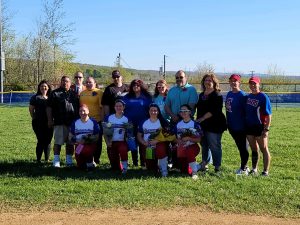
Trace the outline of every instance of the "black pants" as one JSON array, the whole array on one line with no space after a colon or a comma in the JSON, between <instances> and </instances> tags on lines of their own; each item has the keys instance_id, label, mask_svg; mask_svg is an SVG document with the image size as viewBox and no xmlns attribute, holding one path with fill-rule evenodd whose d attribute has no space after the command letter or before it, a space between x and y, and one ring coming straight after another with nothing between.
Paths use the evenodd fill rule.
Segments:
<instances>
[{"instance_id":1,"label":"black pants","mask_svg":"<svg viewBox=\"0 0 300 225\"><path fill-rule=\"evenodd\" d=\"M241 169L245 169L246 166L249 158L249 153L247 148L246 137L246 132L244 131L235 131L229 130L229 131L237 146L240 154L241 164Z\"/></svg>"},{"instance_id":2,"label":"black pants","mask_svg":"<svg viewBox=\"0 0 300 225\"><path fill-rule=\"evenodd\" d=\"M48 128L47 122L40 122L36 120L32 120L32 127L35 133L37 139L36 152L36 160L39 161L40 161L43 153L44 152L45 161L47 161L49 160L50 150L50 146L53 135L53 130L52 128Z\"/></svg>"}]
</instances>

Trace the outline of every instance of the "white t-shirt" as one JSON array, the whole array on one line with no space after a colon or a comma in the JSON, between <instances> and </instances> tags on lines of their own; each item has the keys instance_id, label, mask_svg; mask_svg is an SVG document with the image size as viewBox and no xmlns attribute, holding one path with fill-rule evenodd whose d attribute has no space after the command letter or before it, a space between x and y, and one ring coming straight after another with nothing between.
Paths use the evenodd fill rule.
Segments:
<instances>
[{"instance_id":1,"label":"white t-shirt","mask_svg":"<svg viewBox=\"0 0 300 225\"><path fill-rule=\"evenodd\" d=\"M125 137L125 132L124 123L128 123L128 118L124 116L120 117L122 118L117 118L115 114L113 114L108 117L108 122L111 123L114 130L113 134L112 141L124 141Z\"/></svg>"}]
</instances>

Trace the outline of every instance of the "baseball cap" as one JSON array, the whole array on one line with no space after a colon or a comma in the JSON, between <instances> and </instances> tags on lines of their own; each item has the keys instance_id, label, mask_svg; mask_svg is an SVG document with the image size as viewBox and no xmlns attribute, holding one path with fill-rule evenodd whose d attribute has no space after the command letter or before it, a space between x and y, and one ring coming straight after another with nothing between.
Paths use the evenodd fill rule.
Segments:
<instances>
[{"instance_id":1,"label":"baseball cap","mask_svg":"<svg viewBox=\"0 0 300 225\"><path fill-rule=\"evenodd\" d=\"M232 74L229 78L229 80L233 79L237 81L240 81L241 79L241 75L237 74Z\"/></svg>"},{"instance_id":2,"label":"baseball cap","mask_svg":"<svg viewBox=\"0 0 300 225\"><path fill-rule=\"evenodd\" d=\"M121 75L119 70L114 70L112 73L112 77L114 78L115 77L120 77Z\"/></svg>"},{"instance_id":3,"label":"baseball cap","mask_svg":"<svg viewBox=\"0 0 300 225\"><path fill-rule=\"evenodd\" d=\"M260 78L256 76L252 76L249 80L249 84L251 82L253 82L257 84L261 83L260 82Z\"/></svg>"}]
</instances>

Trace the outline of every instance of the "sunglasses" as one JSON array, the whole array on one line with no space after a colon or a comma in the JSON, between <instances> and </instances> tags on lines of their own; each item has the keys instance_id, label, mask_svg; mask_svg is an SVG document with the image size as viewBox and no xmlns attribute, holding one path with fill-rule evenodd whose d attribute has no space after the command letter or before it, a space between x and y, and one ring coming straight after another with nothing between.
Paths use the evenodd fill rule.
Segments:
<instances>
[{"instance_id":1,"label":"sunglasses","mask_svg":"<svg viewBox=\"0 0 300 225\"><path fill-rule=\"evenodd\" d=\"M176 77L176 80L180 80L179 79L181 80L185 78L182 76L178 76L180 77Z\"/></svg>"},{"instance_id":2,"label":"sunglasses","mask_svg":"<svg viewBox=\"0 0 300 225\"><path fill-rule=\"evenodd\" d=\"M75 79L82 79L84 77L75 76Z\"/></svg>"},{"instance_id":3,"label":"sunglasses","mask_svg":"<svg viewBox=\"0 0 300 225\"><path fill-rule=\"evenodd\" d=\"M180 113L190 112L190 110L180 110Z\"/></svg>"},{"instance_id":4,"label":"sunglasses","mask_svg":"<svg viewBox=\"0 0 300 225\"><path fill-rule=\"evenodd\" d=\"M112 76L113 79L117 79L121 77L119 76Z\"/></svg>"}]
</instances>

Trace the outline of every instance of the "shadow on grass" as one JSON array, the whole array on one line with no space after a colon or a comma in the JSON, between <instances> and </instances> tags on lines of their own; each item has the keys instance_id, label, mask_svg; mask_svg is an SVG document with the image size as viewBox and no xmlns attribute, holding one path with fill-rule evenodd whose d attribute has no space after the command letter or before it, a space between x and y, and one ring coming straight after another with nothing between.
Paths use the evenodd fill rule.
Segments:
<instances>
[{"instance_id":1,"label":"shadow on grass","mask_svg":"<svg viewBox=\"0 0 300 225\"><path fill-rule=\"evenodd\" d=\"M80 169L75 166L73 167L65 167L63 164L61 168L54 168L51 163L39 163L27 161L16 161L12 162L0 162L0 176L17 177L26 177L37 178L51 176L56 178L60 180L68 179L91 180L110 180L112 179L117 180L138 179L159 178L160 174L153 171L143 170L138 167L134 168L129 168L126 175L122 175L120 171L109 170L109 166L110 167L108 163L103 164L96 168L92 171L88 172ZM186 177L186 174L178 173L170 173L168 177Z\"/></svg>"}]
</instances>

